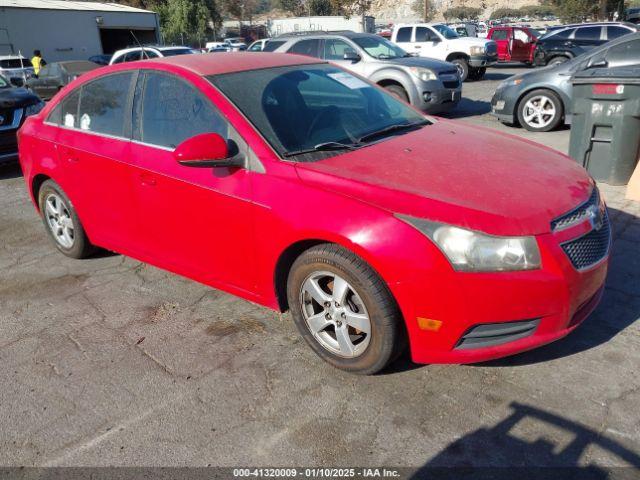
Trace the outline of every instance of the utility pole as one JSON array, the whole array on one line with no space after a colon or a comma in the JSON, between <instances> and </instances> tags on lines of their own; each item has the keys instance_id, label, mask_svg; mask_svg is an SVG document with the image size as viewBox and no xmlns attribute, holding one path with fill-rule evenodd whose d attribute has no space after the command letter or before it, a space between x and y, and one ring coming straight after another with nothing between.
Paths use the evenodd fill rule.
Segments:
<instances>
[{"instance_id":1,"label":"utility pole","mask_svg":"<svg viewBox=\"0 0 640 480\"><path fill-rule=\"evenodd\" d=\"M429 0L424 0L424 21L425 23L428 22L429 18Z\"/></svg>"}]
</instances>

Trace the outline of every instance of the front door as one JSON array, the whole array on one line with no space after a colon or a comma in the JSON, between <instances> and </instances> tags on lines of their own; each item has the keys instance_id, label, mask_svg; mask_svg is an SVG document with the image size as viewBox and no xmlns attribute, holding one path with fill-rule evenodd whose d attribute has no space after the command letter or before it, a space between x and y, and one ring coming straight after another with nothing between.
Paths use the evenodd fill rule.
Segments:
<instances>
[{"instance_id":1,"label":"front door","mask_svg":"<svg viewBox=\"0 0 640 480\"><path fill-rule=\"evenodd\" d=\"M493 29L491 33L490 39L494 41L497 45L498 59L500 61L510 61L511 59L510 45L511 37L509 29Z\"/></svg>"},{"instance_id":2,"label":"front door","mask_svg":"<svg viewBox=\"0 0 640 480\"><path fill-rule=\"evenodd\" d=\"M135 163L134 182L139 216L138 220L140 241L137 246L141 257L149 262L209 284L221 284L246 290L254 290L254 219L251 189L254 175L262 175L243 168L197 168L180 165L174 158L173 149L183 141L201 133L215 132L227 139L231 151L240 155L248 155L247 146L208 98L194 86L183 79L171 74L147 71L139 77L134 102L134 129L132 147L132 158Z\"/></svg>"},{"instance_id":3,"label":"front door","mask_svg":"<svg viewBox=\"0 0 640 480\"><path fill-rule=\"evenodd\" d=\"M527 31L521 28L513 28L513 35L511 53L511 60L519 62L527 62L531 60L533 40L527 32Z\"/></svg>"},{"instance_id":4,"label":"front door","mask_svg":"<svg viewBox=\"0 0 640 480\"><path fill-rule=\"evenodd\" d=\"M334 38L330 38L323 41L323 58L328 61L360 75L366 76L365 68L365 62L361 61L345 60L344 58L345 54L350 53L361 54L354 46L341 39Z\"/></svg>"}]
</instances>

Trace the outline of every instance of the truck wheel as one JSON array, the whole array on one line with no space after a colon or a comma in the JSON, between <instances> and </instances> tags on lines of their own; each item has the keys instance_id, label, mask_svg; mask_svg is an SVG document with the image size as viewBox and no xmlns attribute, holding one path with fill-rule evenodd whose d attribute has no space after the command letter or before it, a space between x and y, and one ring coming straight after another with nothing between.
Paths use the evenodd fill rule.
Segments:
<instances>
[{"instance_id":1,"label":"truck wheel","mask_svg":"<svg viewBox=\"0 0 640 480\"><path fill-rule=\"evenodd\" d=\"M470 68L466 59L464 58L456 58L452 60L451 59L451 63L455 65L457 69L460 76L462 82L466 81L469 75Z\"/></svg>"},{"instance_id":2,"label":"truck wheel","mask_svg":"<svg viewBox=\"0 0 640 480\"><path fill-rule=\"evenodd\" d=\"M298 257L291 268L287 283L287 298L294 321L302 336L318 356L333 366L353 373L369 375L379 371L396 358L406 347L406 338L402 317L393 297L386 284L368 264L355 254L335 244L322 244L308 250Z\"/></svg>"},{"instance_id":3,"label":"truck wheel","mask_svg":"<svg viewBox=\"0 0 640 480\"><path fill-rule=\"evenodd\" d=\"M399 99L407 103L410 103L408 96L406 92L403 87L399 85L391 84L392 85L387 85L383 87L390 93Z\"/></svg>"},{"instance_id":4,"label":"truck wheel","mask_svg":"<svg viewBox=\"0 0 640 480\"><path fill-rule=\"evenodd\" d=\"M539 89L531 92L524 96L519 103L517 109L517 114L518 120L521 126L530 131L539 132L546 132L555 129L561 122L563 115L563 105L561 99L553 92L549 90Z\"/></svg>"}]
</instances>

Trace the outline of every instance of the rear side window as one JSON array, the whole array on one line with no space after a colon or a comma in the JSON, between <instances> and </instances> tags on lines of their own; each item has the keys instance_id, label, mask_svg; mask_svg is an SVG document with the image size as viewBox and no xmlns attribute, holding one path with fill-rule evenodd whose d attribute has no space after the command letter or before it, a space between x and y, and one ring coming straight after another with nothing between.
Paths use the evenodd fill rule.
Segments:
<instances>
[{"instance_id":1,"label":"rear side window","mask_svg":"<svg viewBox=\"0 0 640 480\"><path fill-rule=\"evenodd\" d=\"M71 128L77 128L78 124L78 111L80 94L80 90L78 89L66 96L56 108L52 111L47 119L47 122Z\"/></svg>"},{"instance_id":2,"label":"rear side window","mask_svg":"<svg viewBox=\"0 0 640 480\"><path fill-rule=\"evenodd\" d=\"M491 35L491 39L494 40L506 40L508 37L508 31L506 30L494 30Z\"/></svg>"},{"instance_id":3,"label":"rear side window","mask_svg":"<svg viewBox=\"0 0 640 480\"><path fill-rule=\"evenodd\" d=\"M21 59L10 59L0 60L0 68L11 69L17 69L21 68L32 67L30 60L26 59Z\"/></svg>"},{"instance_id":4,"label":"rear side window","mask_svg":"<svg viewBox=\"0 0 640 480\"><path fill-rule=\"evenodd\" d=\"M567 29L559 31L557 33L553 33L547 38L556 40L557 39L568 39L571 34L571 33L575 31L574 29Z\"/></svg>"},{"instance_id":5,"label":"rear side window","mask_svg":"<svg viewBox=\"0 0 640 480\"><path fill-rule=\"evenodd\" d=\"M119 74L109 75L93 81L82 86L79 113L79 124L75 126L87 131L120 137L124 136L124 128L126 117L126 109L133 77L133 73L128 72Z\"/></svg>"},{"instance_id":6,"label":"rear side window","mask_svg":"<svg viewBox=\"0 0 640 480\"><path fill-rule=\"evenodd\" d=\"M266 43L262 51L265 52L272 52L274 51L286 42L284 41L279 41L271 40L267 42Z\"/></svg>"},{"instance_id":7,"label":"rear side window","mask_svg":"<svg viewBox=\"0 0 640 480\"><path fill-rule=\"evenodd\" d=\"M413 27L402 27L398 29L398 30L396 38L396 42L411 42L412 28Z\"/></svg>"},{"instance_id":8,"label":"rear side window","mask_svg":"<svg viewBox=\"0 0 640 480\"><path fill-rule=\"evenodd\" d=\"M185 140L202 133L218 133L224 138L228 138L228 126L225 120L205 97L190 84L172 75L147 72L145 76L142 100L136 98L135 116L137 125L134 125L134 139L150 144L173 149Z\"/></svg>"},{"instance_id":9,"label":"rear side window","mask_svg":"<svg viewBox=\"0 0 640 480\"><path fill-rule=\"evenodd\" d=\"M320 41L316 39L309 39L307 40L302 40L296 43L289 49L288 53L291 53L315 57L319 57L319 45Z\"/></svg>"},{"instance_id":10,"label":"rear side window","mask_svg":"<svg viewBox=\"0 0 640 480\"><path fill-rule=\"evenodd\" d=\"M575 34L575 39L582 40L599 40L601 35L601 27L585 27L581 28L578 28Z\"/></svg>"},{"instance_id":11,"label":"rear side window","mask_svg":"<svg viewBox=\"0 0 640 480\"><path fill-rule=\"evenodd\" d=\"M629 30L625 28L617 26L608 26L607 29L607 38L610 40L615 39L627 34L632 33L631 30Z\"/></svg>"}]
</instances>

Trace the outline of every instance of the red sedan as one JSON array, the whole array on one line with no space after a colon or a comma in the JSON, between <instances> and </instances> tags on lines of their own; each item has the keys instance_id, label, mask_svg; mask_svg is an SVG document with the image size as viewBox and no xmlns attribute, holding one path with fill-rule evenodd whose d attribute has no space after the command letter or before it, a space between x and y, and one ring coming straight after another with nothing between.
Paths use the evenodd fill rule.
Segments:
<instances>
[{"instance_id":1,"label":"red sedan","mask_svg":"<svg viewBox=\"0 0 640 480\"><path fill-rule=\"evenodd\" d=\"M320 357L337 367L357 373L373 373L383 368L408 345L414 362L478 362L520 352L556 340L573 330L598 304L606 277L611 231L605 207L590 176L572 160L546 147L475 126L424 116L376 86L333 65L310 58L291 55L243 53L218 56L195 55L122 64L92 71L66 87L42 112L28 119L19 134L20 159L30 194L57 249L73 258L87 257L98 247L125 254L280 311L289 309L302 336Z\"/></svg>"}]
</instances>

